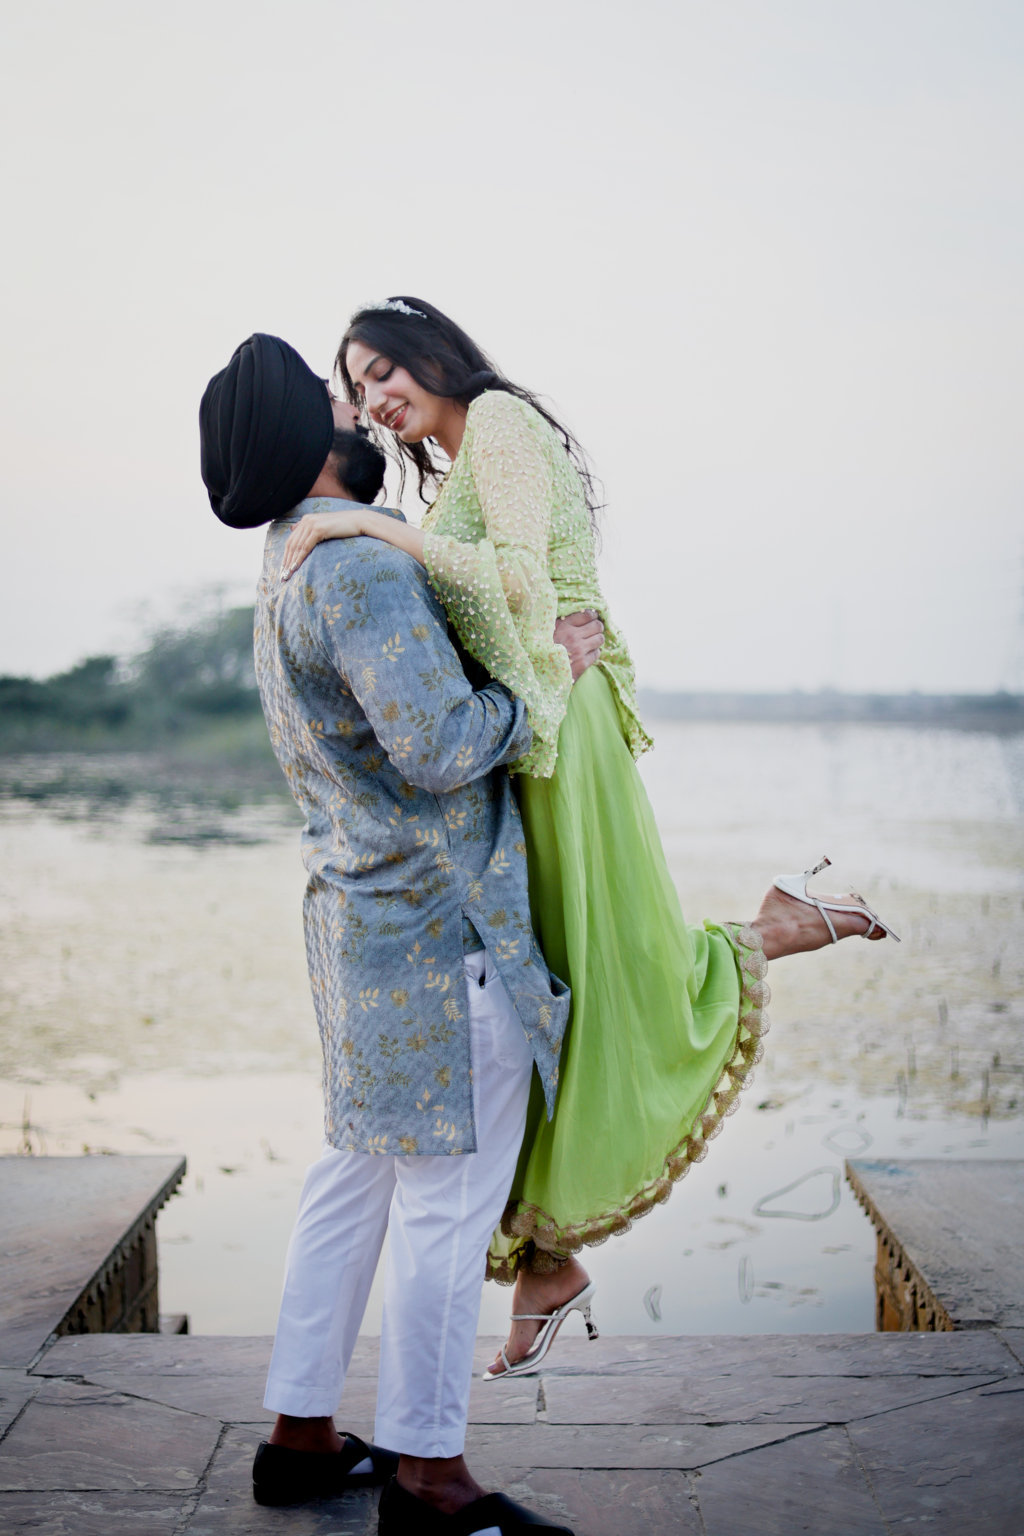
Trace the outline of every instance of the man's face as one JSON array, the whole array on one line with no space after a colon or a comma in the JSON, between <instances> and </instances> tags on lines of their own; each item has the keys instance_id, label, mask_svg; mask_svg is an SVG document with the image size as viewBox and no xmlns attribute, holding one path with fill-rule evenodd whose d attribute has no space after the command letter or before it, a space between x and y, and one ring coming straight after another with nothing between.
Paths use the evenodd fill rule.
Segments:
<instances>
[{"instance_id":1,"label":"man's face","mask_svg":"<svg viewBox=\"0 0 1024 1536\"><path fill-rule=\"evenodd\" d=\"M358 427L360 414L359 409L354 405L342 400L332 394L330 396L334 420L335 430L350 432Z\"/></svg>"},{"instance_id":2,"label":"man's face","mask_svg":"<svg viewBox=\"0 0 1024 1536\"><path fill-rule=\"evenodd\" d=\"M359 423L350 426L347 422L342 428L336 425L331 456L328 461L336 478L354 500L368 504L373 502L383 486L386 466L385 455L370 435L368 428Z\"/></svg>"}]
</instances>

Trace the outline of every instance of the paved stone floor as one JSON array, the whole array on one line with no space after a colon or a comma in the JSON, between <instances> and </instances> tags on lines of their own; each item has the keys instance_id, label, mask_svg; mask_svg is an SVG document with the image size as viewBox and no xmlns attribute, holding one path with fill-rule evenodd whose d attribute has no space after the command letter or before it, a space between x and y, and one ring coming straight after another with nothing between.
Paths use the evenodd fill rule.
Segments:
<instances>
[{"instance_id":1,"label":"paved stone floor","mask_svg":"<svg viewBox=\"0 0 1024 1536\"><path fill-rule=\"evenodd\" d=\"M504 1385L474 1384L467 1452L479 1479L559 1518L582 1536L870 1536L908 1532L939 1536L1024 1536L1024 1328L939 1334L573 1340L560 1340L548 1371ZM259 1406L271 1341L261 1338L83 1335L55 1340L31 1369L0 1369L0 1533L16 1536L359 1536L376 1531L375 1496L362 1493L289 1511L259 1509L250 1498L250 1461L269 1420ZM376 1344L366 1339L359 1347L337 1422L368 1436L372 1430ZM491 1355L494 1341L480 1340L480 1365Z\"/></svg>"}]
</instances>

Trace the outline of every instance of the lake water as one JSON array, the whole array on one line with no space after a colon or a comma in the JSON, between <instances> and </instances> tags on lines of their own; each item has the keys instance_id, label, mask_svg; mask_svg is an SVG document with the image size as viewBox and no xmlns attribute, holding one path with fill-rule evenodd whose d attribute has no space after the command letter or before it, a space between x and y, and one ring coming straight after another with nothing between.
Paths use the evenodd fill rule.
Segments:
<instances>
[{"instance_id":1,"label":"lake water","mask_svg":"<svg viewBox=\"0 0 1024 1536\"><path fill-rule=\"evenodd\" d=\"M873 1328L873 1233L841 1176L845 1156L1024 1157L1024 738L895 727L654 723L658 746L642 766L688 918L749 918L770 878L831 855L837 878L862 889L903 937L903 945L850 943L771 966L772 1024L764 1059L736 1114L665 1206L585 1258L598 1285L597 1320L605 1333L860 1331ZM285 1248L304 1169L320 1147L319 1054L305 971L300 908L304 879L291 803L158 779L145 758L0 760L0 1152L184 1152L190 1163L184 1187L159 1218L161 1310L186 1312L196 1333L270 1333L274 1325ZM501 1332L510 1293L486 1286L481 1329ZM365 1327L380 1327L376 1294Z\"/></svg>"}]
</instances>

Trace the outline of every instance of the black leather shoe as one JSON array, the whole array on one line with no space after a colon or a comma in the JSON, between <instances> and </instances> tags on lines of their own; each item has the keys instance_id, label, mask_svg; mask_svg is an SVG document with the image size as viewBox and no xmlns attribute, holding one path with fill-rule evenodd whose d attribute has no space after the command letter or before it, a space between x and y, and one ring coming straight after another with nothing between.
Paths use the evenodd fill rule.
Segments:
<instances>
[{"instance_id":1,"label":"black leather shoe","mask_svg":"<svg viewBox=\"0 0 1024 1536\"><path fill-rule=\"evenodd\" d=\"M367 1442L349 1432L343 1431L344 1446L340 1451L323 1453L300 1451L263 1442L258 1447L253 1466L253 1493L257 1504L273 1506L297 1505L314 1499L336 1497L352 1489L376 1486L386 1482L397 1470L399 1456ZM355 1473L352 1469L368 1458L372 1464L372 1470Z\"/></svg>"},{"instance_id":2,"label":"black leather shoe","mask_svg":"<svg viewBox=\"0 0 1024 1536\"><path fill-rule=\"evenodd\" d=\"M575 1536L570 1528L555 1524L499 1493L488 1494L450 1515L441 1514L432 1506L410 1494L393 1479L384 1487L379 1503L378 1536L471 1536L475 1532L496 1528L505 1536L528 1536L532 1533L546 1531L556 1536Z\"/></svg>"}]
</instances>

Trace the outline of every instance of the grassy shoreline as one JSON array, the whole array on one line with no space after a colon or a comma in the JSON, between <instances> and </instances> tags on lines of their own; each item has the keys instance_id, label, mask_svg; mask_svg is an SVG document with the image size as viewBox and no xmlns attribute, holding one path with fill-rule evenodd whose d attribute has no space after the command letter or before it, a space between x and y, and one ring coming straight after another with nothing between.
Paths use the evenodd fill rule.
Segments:
<instances>
[{"instance_id":1,"label":"grassy shoreline","mask_svg":"<svg viewBox=\"0 0 1024 1536\"><path fill-rule=\"evenodd\" d=\"M239 607L204 617L190 626L160 630L143 651L128 659L97 655L47 680L0 675L0 760L60 753L81 755L146 754L178 775L233 775L255 787L280 781L263 720L253 662L253 608ZM1009 733L1024 732L1024 696L1005 692L987 695L853 694L829 690L768 694L640 689L641 711L653 719L782 724L860 723Z\"/></svg>"}]
</instances>

